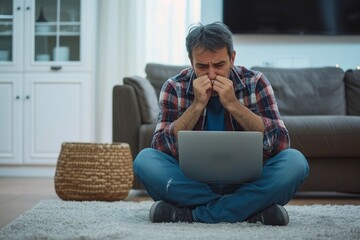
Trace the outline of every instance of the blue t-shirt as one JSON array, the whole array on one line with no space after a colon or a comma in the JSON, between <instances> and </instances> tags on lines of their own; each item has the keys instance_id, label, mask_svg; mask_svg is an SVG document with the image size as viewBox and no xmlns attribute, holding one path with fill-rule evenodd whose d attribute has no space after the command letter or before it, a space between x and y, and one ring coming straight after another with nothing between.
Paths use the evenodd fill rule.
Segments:
<instances>
[{"instance_id":1,"label":"blue t-shirt","mask_svg":"<svg viewBox=\"0 0 360 240\"><path fill-rule=\"evenodd\" d=\"M212 131L223 131L225 130L224 121L224 109L220 102L219 97L220 96L212 96L210 98L206 108L206 112L205 129L203 130Z\"/></svg>"}]
</instances>

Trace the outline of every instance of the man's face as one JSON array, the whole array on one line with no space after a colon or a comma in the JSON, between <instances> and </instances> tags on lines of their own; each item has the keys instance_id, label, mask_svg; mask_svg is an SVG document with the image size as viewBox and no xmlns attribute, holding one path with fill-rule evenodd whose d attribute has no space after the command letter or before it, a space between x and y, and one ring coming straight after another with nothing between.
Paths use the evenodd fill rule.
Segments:
<instances>
[{"instance_id":1,"label":"man's face","mask_svg":"<svg viewBox=\"0 0 360 240\"><path fill-rule=\"evenodd\" d=\"M235 50L232 54L230 58L229 57L226 47L218 50L215 52L205 51L200 46L192 51L192 59L191 63L197 77L203 76L207 74L210 80L214 80L217 75L223 76L224 77L229 78L230 70L234 63L235 55Z\"/></svg>"}]
</instances>

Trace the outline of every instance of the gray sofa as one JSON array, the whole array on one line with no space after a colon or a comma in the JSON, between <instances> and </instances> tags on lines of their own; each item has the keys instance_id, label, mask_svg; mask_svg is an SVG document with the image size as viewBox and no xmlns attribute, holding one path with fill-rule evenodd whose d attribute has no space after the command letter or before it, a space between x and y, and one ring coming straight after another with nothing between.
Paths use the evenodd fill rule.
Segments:
<instances>
[{"instance_id":1,"label":"gray sofa","mask_svg":"<svg viewBox=\"0 0 360 240\"><path fill-rule=\"evenodd\" d=\"M319 68L289 69L254 67L253 70L262 71L272 84L282 117L289 131L291 142L291 147L299 150L305 154L310 166L310 174L299 191L314 191L360 193L360 70L350 70L345 73L342 69L331 67ZM174 66L149 63L145 70L147 77L143 78L136 76L124 78L124 85L118 85L113 87L113 142L126 142L130 144L134 159L140 150L150 145L158 111L157 100L162 85L168 78L177 74L187 66ZM135 179L133 188L141 188L139 181Z\"/></svg>"}]
</instances>

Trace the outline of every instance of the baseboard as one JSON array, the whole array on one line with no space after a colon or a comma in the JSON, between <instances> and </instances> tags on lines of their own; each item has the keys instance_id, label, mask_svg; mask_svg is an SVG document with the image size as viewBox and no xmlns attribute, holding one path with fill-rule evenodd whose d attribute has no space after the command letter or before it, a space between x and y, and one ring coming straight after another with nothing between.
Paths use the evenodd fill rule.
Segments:
<instances>
[{"instance_id":1,"label":"baseboard","mask_svg":"<svg viewBox=\"0 0 360 240\"><path fill-rule=\"evenodd\" d=\"M54 177L56 168L55 166L0 166L0 177Z\"/></svg>"},{"instance_id":2,"label":"baseboard","mask_svg":"<svg viewBox=\"0 0 360 240\"><path fill-rule=\"evenodd\" d=\"M353 198L358 199L360 198L360 194L358 193L341 192L329 191L300 191L295 194L295 198L300 198L304 199L309 198L326 199L330 199Z\"/></svg>"}]
</instances>

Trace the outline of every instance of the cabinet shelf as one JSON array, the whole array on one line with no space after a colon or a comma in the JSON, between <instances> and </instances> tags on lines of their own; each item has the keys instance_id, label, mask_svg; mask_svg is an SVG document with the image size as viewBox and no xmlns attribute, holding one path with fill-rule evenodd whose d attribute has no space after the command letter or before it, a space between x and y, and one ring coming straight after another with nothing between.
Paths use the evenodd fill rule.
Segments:
<instances>
[{"instance_id":1,"label":"cabinet shelf","mask_svg":"<svg viewBox=\"0 0 360 240\"><path fill-rule=\"evenodd\" d=\"M12 29L13 27L13 22L11 21L0 21L0 36L11 36L13 33ZM13 18L0 18L0 20L4 19L8 20ZM4 16L0 16L1 17L2 17Z\"/></svg>"},{"instance_id":2,"label":"cabinet shelf","mask_svg":"<svg viewBox=\"0 0 360 240\"><path fill-rule=\"evenodd\" d=\"M37 36L45 36L43 37L52 36L57 36L57 33L58 32L38 32L34 35ZM60 37L63 36L80 36L80 32L59 32L59 34L58 34Z\"/></svg>"},{"instance_id":3,"label":"cabinet shelf","mask_svg":"<svg viewBox=\"0 0 360 240\"><path fill-rule=\"evenodd\" d=\"M7 20L12 20L13 19L13 15L0 15L0 20L6 19Z\"/></svg>"},{"instance_id":4,"label":"cabinet shelf","mask_svg":"<svg viewBox=\"0 0 360 240\"><path fill-rule=\"evenodd\" d=\"M64 22L59 22L59 24L56 22L36 22L35 26L58 26L56 25L63 26L80 26L80 22L66 22L62 21Z\"/></svg>"},{"instance_id":5,"label":"cabinet shelf","mask_svg":"<svg viewBox=\"0 0 360 240\"><path fill-rule=\"evenodd\" d=\"M58 26L56 22L47 22L45 23L36 23L35 26L35 35L38 36L55 36L58 34L61 36L80 36L80 22L61 22ZM61 29L58 32L57 29Z\"/></svg>"},{"instance_id":6,"label":"cabinet shelf","mask_svg":"<svg viewBox=\"0 0 360 240\"><path fill-rule=\"evenodd\" d=\"M12 34L12 31L3 31L5 32L0 32L0 36L10 36L8 37L12 36L13 32Z\"/></svg>"}]
</instances>

